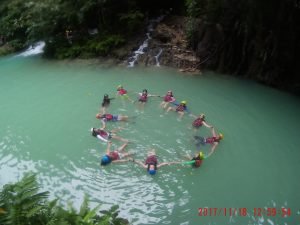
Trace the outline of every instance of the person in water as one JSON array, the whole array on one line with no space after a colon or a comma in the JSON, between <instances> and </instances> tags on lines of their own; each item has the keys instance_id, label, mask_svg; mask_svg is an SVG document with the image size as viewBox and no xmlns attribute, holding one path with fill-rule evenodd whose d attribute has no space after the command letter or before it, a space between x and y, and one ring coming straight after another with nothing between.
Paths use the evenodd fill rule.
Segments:
<instances>
[{"instance_id":1,"label":"person in water","mask_svg":"<svg viewBox=\"0 0 300 225\"><path fill-rule=\"evenodd\" d=\"M191 114L191 116L195 118L195 119L192 124L194 128L198 129L199 128L203 125L208 128L212 128L212 126L206 123L205 119L205 115L203 114L198 115L200 116L196 116Z\"/></svg>"},{"instance_id":2,"label":"person in water","mask_svg":"<svg viewBox=\"0 0 300 225\"><path fill-rule=\"evenodd\" d=\"M163 100L160 104L160 108L161 106L164 110L165 109L170 105L168 104L176 101L176 100L173 95L172 91L170 89L164 97L163 96Z\"/></svg>"},{"instance_id":3,"label":"person in water","mask_svg":"<svg viewBox=\"0 0 300 225\"><path fill-rule=\"evenodd\" d=\"M120 162L127 162L130 160L128 159L123 159L131 155L133 154L124 151L126 147L128 144L128 142L126 142L121 146L115 150L111 151L111 147L112 143L110 142L108 142L107 146L106 153L101 159L101 165L104 166L110 164L112 161L113 163Z\"/></svg>"},{"instance_id":4,"label":"person in water","mask_svg":"<svg viewBox=\"0 0 300 225\"><path fill-rule=\"evenodd\" d=\"M148 94L148 90L146 89L145 89L140 93L138 93L139 97L138 101L142 109L143 109L146 102L148 101L148 97L159 97L159 95Z\"/></svg>"},{"instance_id":5,"label":"person in water","mask_svg":"<svg viewBox=\"0 0 300 225\"><path fill-rule=\"evenodd\" d=\"M110 121L114 122L121 121L127 121L129 117L128 116L120 115L104 114L98 113L97 115L96 113L96 118L102 120L104 122Z\"/></svg>"},{"instance_id":6,"label":"person in water","mask_svg":"<svg viewBox=\"0 0 300 225\"><path fill-rule=\"evenodd\" d=\"M118 85L117 88L117 96L121 96L123 99L127 99L132 102L135 102L131 99L130 99L127 93L128 93L128 91L124 89L122 85Z\"/></svg>"},{"instance_id":7,"label":"person in water","mask_svg":"<svg viewBox=\"0 0 300 225\"><path fill-rule=\"evenodd\" d=\"M148 155L144 163L140 161L136 160L133 159L133 162L137 163L137 164L146 169L147 169L147 172L151 175L155 175L157 170L161 167L167 165L175 164L179 164L181 162L166 162L159 164L158 163L157 157L154 149L153 149L148 152Z\"/></svg>"},{"instance_id":8,"label":"person in water","mask_svg":"<svg viewBox=\"0 0 300 225\"><path fill-rule=\"evenodd\" d=\"M122 129L121 128L110 130L112 131L107 131L103 128L106 128L104 127L100 128L91 128L92 136L93 136L105 142L107 142L113 139L118 140L124 142L128 142L128 140L116 135L116 131L117 132Z\"/></svg>"},{"instance_id":9,"label":"person in water","mask_svg":"<svg viewBox=\"0 0 300 225\"><path fill-rule=\"evenodd\" d=\"M101 108L100 112L103 114L105 114L107 109L108 108L110 104L110 100L115 99L113 98L109 98L108 94L105 94L103 98L103 100L101 104Z\"/></svg>"},{"instance_id":10,"label":"person in water","mask_svg":"<svg viewBox=\"0 0 300 225\"><path fill-rule=\"evenodd\" d=\"M208 158L213 152L214 154L215 149L219 143L223 138L223 134L221 133L220 133L217 135L214 129L214 127L211 127L212 136L210 137L204 138L200 136L194 136L194 138L196 142L196 145L199 149L200 145L202 145L211 144L212 146L210 151L207 156Z\"/></svg>"},{"instance_id":11,"label":"person in water","mask_svg":"<svg viewBox=\"0 0 300 225\"><path fill-rule=\"evenodd\" d=\"M196 168L200 167L205 157L203 152L201 151L197 153L193 156L195 157L190 157L188 154L187 158L191 161L195 161L192 164L192 166Z\"/></svg>"},{"instance_id":12,"label":"person in water","mask_svg":"<svg viewBox=\"0 0 300 225\"><path fill-rule=\"evenodd\" d=\"M177 112L179 115L179 119L180 119L184 116L185 112L186 112L190 113L188 109L187 108L187 102L185 101L181 101L180 104L176 104L175 103L176 107L172 107L170 106L167 110L167 112L172 111L170 110Z\"/></svg>"}]
</instances>

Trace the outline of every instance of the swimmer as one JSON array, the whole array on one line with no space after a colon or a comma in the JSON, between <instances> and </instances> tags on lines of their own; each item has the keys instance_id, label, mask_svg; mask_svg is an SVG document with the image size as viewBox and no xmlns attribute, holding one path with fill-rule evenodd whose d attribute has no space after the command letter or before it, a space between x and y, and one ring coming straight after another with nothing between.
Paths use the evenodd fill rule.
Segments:
<instances>
[{"instance_id":1,"label":"swimmer","mask_svg":"<svg viewBox=\"0 0 300 225\"><path fill-rule=\"evenodd\" d=\"M110 104L110 100L115 99L113 98L109 98L108 94L105 94L103 98L103 100L101 104L102 108L101 106L100 112L102 112L102 114L105 114L107 109L108 108Z\"/></svg>"},{"instance_id":2,"label":"swimmer","mask_svg":"<svg viewBox=\"0 0 300 225\"><path fill-rule=\"evenodd\" d=\"M192 124L194 128L198 129L199 128L203 125L208 128L212 128L212 126L206 123L205 120L205 115L203 114L198 115L200 116L196 116L191 114L191 116L195 118L195 119Z\"/></svg>"},{"instance_id":3,"label":"swimmer","mask_svg":"<svg viewBox=\"0 0 300 225\"><path fill-rule=\"evenodd\" d=\"M118 85L117 88L117 96L121 96L123 99L127 99L132 102L135 102L131 99L130 99L127 93L128 93L127 90L124 89L122 85Z\"/></svg>"},{"instance_id":4,"label":"swimmer","mask_svg":"<svg viewBox=\"0 0 300 225\"><path fill-rule=\"evenodd\" d=\"M163 166L167 165L176 164L180 164L180 162L166 162L159 164L158 163L157 157L154 149L153 149L148 152L148 155L144 163L140 161L136 160L133 159L132 161L136 163L142 167L148 170L146 171L151 175L155 175L157 170L158 169Z\"/></svg>"},{"instance_id":5,"label":"swimmer","mask_svg":"<svg viewBox=\"0 0 300 225\"><path fill-rule=\"evenodd\" d=\"M114 163L121 162L126 162L130 161L127 159L123 159L125 158L131 155L132 155L132 153L128 153L124 151L125 148L128 144L128 142L125 143L121 146L115 150L113 151L110 150L112 142L108 142L107 146L106 153L101 159L101 165L103 166L107 165L112 162Z\"/></svg>"},{"instance_id":6,"label":"swimmer","mask_svg":"<svg viewBox=\"0 0 300 225\"><path fill-rule=\"evenodd\" d=\"M104 122L110 121L114 122L119 121L127 121L129 117L127 116L122 115L118 114L120 115L104 114L98 113L97 115L96 113L96 118L102 120Z\"/></svg>"},{"instance_id":7,"label":"swimmer","mask_svg":"<svg viewBox=\"0 0 300 225\"><path fill-rule=\"evenodd\" d=\"M144 108L144 106L148 99L148 97L159 97L159 95L148 94L148 90L146 89L145 89L140 93L139 94L138 92L139 96L138 102L139 102L142 109Z\"/></svg>"},{"instance_id":8,"label":"swimmer","mask_svg":"<svg viewBox=\"0 0 300 225\"><path fill-rule=\"evenodd\" d=\"M186 104L187 106L187 102L185 101L181 101L180 104L176 104L175 103L176 107L172 107L170 106L167 110L167 112L172 111L170 110L175 111L179 114L179 119L181 119L185 113L186 112L190 113L189 110L188 111Z\"/></svg>"},{"instance_id":9,"label":"swimmer","mask_svg":"<svg viewBox=\"0 0 300 225\"><path fill-rule=\"evenodd\" d=\"M192 164L193 167L197 168L201 166L202 162L205 157L203 151L202 153L201 151L197 153L193 156L195 157L190 157L188 154L187 158L191 161L194 161Z\"/></svg>"},{"instance_id":10,"label":"swimmer","mask_svg":"<svg viewBox=\"0 0 300 225\"><path fill-rule=\"evenodd\" d=\"M213 152L214 154L215 149L219 143L223 138L223 134L219 133L219 135L217 135L214 129L214 127L211 127L212 135L212 137L202 138L204 137L198 136L194 136L194 138L196 142L196 146L199 147L202 145L211 144L212 146L210 151L207 156L208 158Z\"/></svg>"},{"instance_id":11,"label":"swimmer","mask_svg":"<svg viewBox=\"0 0 300 225\"><path fill-rule=\"evenodd\" d=\"M171 90L170 89L164 97L163 96L163 100L160 104L160 108L161 106L164 110L165 109L168 107L169 103L175 102L176 100L173 96L173 94Z\"/></svg>"},{"instance_id":12,"label":"swimmer","mask_svg":"<svg viewBox=\"0 0 300 225\"><path fill-rule=\"evenodd\" d=\"M118 140L124 142L128 142L128 140L118 136L116 134L117 131L121 130L121 128L116 129L109 131L104 130L103 126L102 128L93 128L91 129L92 135L93 136L105 142L107 142L111 140L112 139Z\"/></svg>"}]
</instances>

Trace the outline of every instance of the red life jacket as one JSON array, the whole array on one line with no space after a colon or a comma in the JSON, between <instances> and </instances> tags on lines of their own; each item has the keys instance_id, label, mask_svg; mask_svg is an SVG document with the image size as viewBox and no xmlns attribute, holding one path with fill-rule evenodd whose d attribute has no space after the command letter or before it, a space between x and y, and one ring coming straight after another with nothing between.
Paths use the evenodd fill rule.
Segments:
<instances>
[{"instance_id":1,"label":"red life jacket","mask_svg":"<svg viewBox=\"0 0 300 225\"><path fill-rule=\"evenodd\" d=\"M202 160L198 159L196 161L195 159L194 167L196 167L197 168L201 166L202 162Z\"/></svg>"},{"instance_id":2,"label":"red life jacket","mask_svg":"<svg viewBox=\"0 0 300 225\"><path fill-rule=\"evenodd\" d=\"M186 106L181 104L179 104L176 109L176 111L184 111L186 108Z\"/></svg>"},{"instance_id":3,"label":"red life jacket","mask_svg":"<svg viewBox=\"0 0 300 225\"><path fill-rule=\"evenodd\" d=\"M128 92L124 89L122 88L117 92L121 95L123 95L127 93Z\"/></svg>"},{"instance_id":4,"label":"red life jacket","mask_svg":"<svg viewBox=\"0 0 300 225\"><path fill-rule=\"evenodd\" d=\"M111 114L104 114L103 117L104 118L108 120L112 120L113 119L113 115Z\"/></svg>"},{"instance_id":5,"label":"red life jacket","mask_svg":"<svg viewBox=\"0 0 300 225\"><path fill-rule=\"evenodd\" d=\"M214 137L209 137L205 139L205 143L213 144L215 142L219 142L220 140L220 138Z\"/></svg>"},{"instance_id":6,"label":"red life jacket","mask_svg":"<svg viewBox=\"0 0 300 225\"><path fill-rule=\"evenodd\" d=\"M156 165L157 163L157 157L154 155L150 155L152 156L148 156L145 162L145 164L149 164Z\"/></svg>"},{"instance_id":7,"label":"red life jacket","mask_svg":"<svg viewBox=\"0 0 300 225\"><path fill-rule=\"evenodd\" d=\"M198 118L193 121L193 126L196 127L201 127L203 125L203 121L205 121L201 118Z\"/></svg>"},{"instance_id":8,"label":"red life jacket","mask_svg":"<svg viewBox=\"0 0 300 225\"><path fill-rule=\"evenodd\" d=\"M109 157L112 161L120 159L118 151L112 151L114 152L110 152L109 156L108 154Z\"/></svg>"},{"instance_id":9,"label":"red life jacket","mask_svg":"<svg viewBox=\"0 0 300 225\"><path fill-rule=\"evenodd\" d=\"M165 103L166 102L169 102L173 100L172 96L168 95L167 94L164 98Z\"/></svg>"},{"instance_id":10,"label":"red life jacket","mask_svg":"<svg viewBox=\"0 0 300 225\"><path fill-rule=\"evenodd\" d=\"M145 94L143 93L140 97L139 99L143 101L147 101L147 94Z\"/></svg>"}]
</instances>

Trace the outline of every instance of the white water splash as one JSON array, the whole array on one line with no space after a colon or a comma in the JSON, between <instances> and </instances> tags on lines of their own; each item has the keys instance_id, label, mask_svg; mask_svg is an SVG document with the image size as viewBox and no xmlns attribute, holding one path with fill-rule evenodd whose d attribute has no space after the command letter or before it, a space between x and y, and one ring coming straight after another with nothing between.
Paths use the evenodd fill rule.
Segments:
<instances>
[{"instance_id":1,"label":"white water splash","mask_svg":"<svg viewBox=\"0 0 300 225\"><path fill-rule=\"evenodd\" d=\"M159 59L160 56L163 50L161 48L159 52L155 57L156 62L156 66L160 67L158 66L160 66Z\"/></svg>"},{"instance_id":2,"label":"white water splash","mask_svg":"<svg viewBox=\"0 0 300 225\"><path fill-rule=\"evenodd\" d=\"M21 53L17 56L21 56L26 57L28 56L40 54L44 52L43 50L45 46L45 42L41 41L39 42L38 42L33 45L32 45L26 50L22 53Z\"/></svg>"},{"instance_id":3,"label":"white water splash","mask_svg":"<svg viewBox=\"0 0 300 225\"><path fill-rule=\"evenodd\" d=\"M149 40L151 39L150 33L154 31L154 24L157 24L162 21L165 16L163 15L155 19L150 20L149 23L150 23L147 27L147 31L146 35L147 37L142 44L142 45L139 46L138 50L134 51L134 55L133 56L129 58L128 63L128 67L134 67L137 61L139 56L145 53L148 47ZM158 58L161 53L161 51L155 58L157 57L158 60ZM155 65L158 65L159 67L159 63Z\"/></svg>"}]
</instances>

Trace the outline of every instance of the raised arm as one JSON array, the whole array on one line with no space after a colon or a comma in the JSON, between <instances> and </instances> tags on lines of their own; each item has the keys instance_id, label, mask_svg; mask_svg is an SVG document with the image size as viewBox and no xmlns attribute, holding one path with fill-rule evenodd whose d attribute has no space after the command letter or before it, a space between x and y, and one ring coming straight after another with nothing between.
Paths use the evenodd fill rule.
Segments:
<instances>
[{"instance_id":1,"label":"raised arm","mask_svg":"<svg viewBox=\"0 0 300 225\"><path fill-rule=\"evenodd\" d=\"M214 152L216 147L217 147L218 143L219 142L214 142L216 143L213 143L212 147L206 158L211 156Z\"/></svg>"},{"instance_id":2,"label":"raised arm","mask_svg":"<svg viewBox=\"0 0 300 225\"><path fill-rule=\"evenodd\" d=\"M100 129L104 130L106 128L106 124L104 120L102 119L101 118L102 127Z\"/></svg>"},{"instance_id":3,"label":"raised arm","mask_svg":"<svg viewBox=\"0 0 300 225\"><path fill-rule=\"evenodd\" d=\"M211 129L213 137L214 137L218 136L216 135L214 127L211 127Z\"/></svg>"},{"instance_id":4,"label":"raised arm","mask_svg":"<svg viewBox=\"0 0 300 225\"><path fill-rule=\"evenodd\" d=\"M209 128L213 128L214 127L208 124L204 121L202 123L205 127Z\"/></svg>"},{"instance_id":5,"label":"raised arm","mask_svg":"<svg viewBox=\"0 0 300 225\"><path fill-rule=\"evenodd\" d=\"M106 154L108 154L106 155L110 154L110 147L111 149L112 142L109 141L107 144Z\"/></svg>"}]
</instances>

